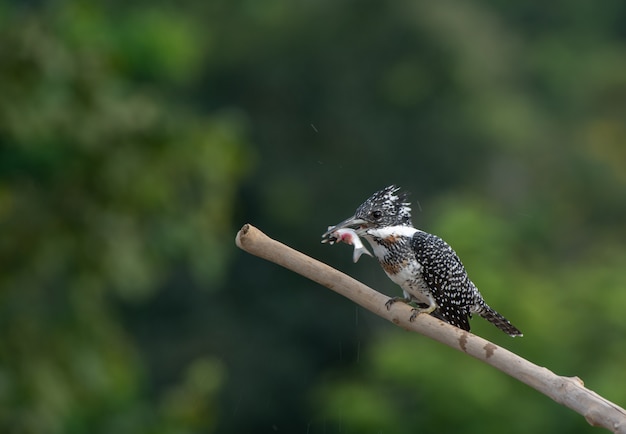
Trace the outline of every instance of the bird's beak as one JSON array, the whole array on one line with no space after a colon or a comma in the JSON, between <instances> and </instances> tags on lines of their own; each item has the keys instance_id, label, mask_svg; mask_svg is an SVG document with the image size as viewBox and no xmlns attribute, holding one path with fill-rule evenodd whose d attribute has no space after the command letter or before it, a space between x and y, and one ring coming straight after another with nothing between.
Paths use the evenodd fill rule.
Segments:
<instances>
[{"instance_id":1,"label":"bird's beak","mask_svg":"<svg viewBox=\"0 0 626 434\"><path fill-rule=\"evenodd\" d=\"M334 226L329 227L327 231L322 235L322 239L326 237L333 232L339 229L346 228L350 228L357 229L366 224L367 222L364 220L353 216L339 223Z\"/></svg>"}]
</instances>

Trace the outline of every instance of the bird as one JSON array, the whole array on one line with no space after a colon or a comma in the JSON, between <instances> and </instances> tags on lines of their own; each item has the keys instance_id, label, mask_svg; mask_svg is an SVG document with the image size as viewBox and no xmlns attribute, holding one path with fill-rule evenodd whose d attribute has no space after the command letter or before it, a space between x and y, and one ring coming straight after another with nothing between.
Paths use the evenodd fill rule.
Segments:
<instances>
[{"instance_id":1,"label":"bird","mask_svg":"<svg viewBox=\"0 0 626 434\"><path fill-rule=\"evenodd\" d=\"M503 316L488 305L476 286L470 279L463 264L454 250L440 237L415 228L412 223L411 204L407 200L409 194L393 184L375 193L357 208L355 214L334 226L329 227L323 238L331 236L337 230L348 228L353 229L359 237L363 237L369 243L376 258L389 278L403 289L403 297L392 297L386 303L386 309L390 309L393 303L400 301L417 306L412 309L410 321L414 321L418 314L427 313L465 331L470 331L470 318L475 314L482 317L510 336L523 336L522 332Z\"/></svg>"}]
</instances>

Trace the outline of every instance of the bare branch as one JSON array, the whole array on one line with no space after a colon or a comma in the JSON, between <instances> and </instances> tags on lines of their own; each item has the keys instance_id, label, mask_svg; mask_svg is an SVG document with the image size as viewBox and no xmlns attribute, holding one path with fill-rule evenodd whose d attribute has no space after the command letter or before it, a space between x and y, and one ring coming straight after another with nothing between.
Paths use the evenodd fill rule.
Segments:
<instances>
[{"instance_id":1,"label":"bare branch","mask_svg":"<svg viewBox=\"0 0 626 434\"><path fill-rule=\"evenodd\" d=\"M268 237L253 226L246 224L238 233L236 239L237 246L249 253L275 263L304 276L348 298L361 306L407 330L417 332L467 354L490 365L530 386L561 404L566 406L584 416L591 425L605 428L616 433L626 434L626 411L620 407L586 388L578 377L568 377L558 376L546 368L538 366L519 356L482 338L443 322L429 315L418 315L414 322L410 322L411 307L402 303L394 303L388 311L385 306L388 297L331 267Z\"/></svg>"}]
</instances>

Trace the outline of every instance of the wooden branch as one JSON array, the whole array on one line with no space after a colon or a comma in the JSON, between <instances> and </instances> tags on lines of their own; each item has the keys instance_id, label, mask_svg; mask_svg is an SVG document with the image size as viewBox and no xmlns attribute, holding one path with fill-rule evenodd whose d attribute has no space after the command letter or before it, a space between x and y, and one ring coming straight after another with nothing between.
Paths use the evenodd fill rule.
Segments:
<instances>
[{"instance_id":1,"label":"wooden branch","mask_svg":"<svg viewBox=\"0 0 626 434\"><path fill-rule=\"evenodd\" d=\"M490 365L530 386L561 404L566 406L584 416L589 424L605 428L617 433L626 434L626 411L620 407L586 388L578 377L566 377L560 376L480 337L445 323L429 315L418 315L414 322L409 321L411 308L403 303L394 303L389 311L385 306L388 297L331 267L268 237L253 226L245 224L236 236L236 245L247 252L282 266L314 281L346 297L363 307L407 330L417 332L467 354Z\"/></svg>"}]
</instances>

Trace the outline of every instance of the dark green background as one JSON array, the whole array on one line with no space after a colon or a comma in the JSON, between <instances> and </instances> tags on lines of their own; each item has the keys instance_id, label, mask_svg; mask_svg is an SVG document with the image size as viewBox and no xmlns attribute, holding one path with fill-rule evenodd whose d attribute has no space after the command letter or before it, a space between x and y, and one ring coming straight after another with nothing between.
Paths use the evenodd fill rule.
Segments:
<instances>
[{"instance_id":1,"label":"dark green background","mask_svg":"<svg viewBox=\"0 0 626 434\"><path fill-rule=\"evenodd\" d=\"M235 249L234 234L245 223L252 223L271 236L332 265L391 296L400 293L370 257L353 265L351 247L321 245L320 236L327 226L346 218L370 193L394 182L412 192L415 225L446 239L459 254L487 301L526 334L515 341L480 319L472 320L473 331L559 374L582 377L587 386L620 405L626 403L626 225L626 6L625 2L459 0L425 1L227 1L99 2L58 0L0 2L0 432L13 434L102 433L463 433L595 432L582 417L481 363L419 336L402 331L314 283Z\"/></svg>"}]
</instances>

